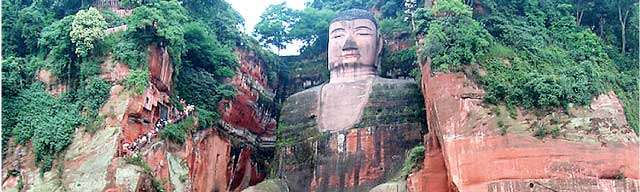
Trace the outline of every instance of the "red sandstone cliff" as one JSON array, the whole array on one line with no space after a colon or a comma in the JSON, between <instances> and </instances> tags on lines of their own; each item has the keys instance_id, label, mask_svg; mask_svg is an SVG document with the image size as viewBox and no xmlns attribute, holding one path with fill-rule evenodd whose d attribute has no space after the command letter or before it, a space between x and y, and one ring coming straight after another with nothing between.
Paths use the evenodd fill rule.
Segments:
<instances>
[{"instance_id":1,"label":"red sandstone cliff","mask_svg":"<svg viewBox=\"0 0 640 192\"><path fill-rule=\"evenodd\" d=\"M189 174L193 182L193 191L240 191L263 180L266 176L266 163L265 154L269 154L275 140L274 134L275 128L275 113L268 103L273 101L274 94L267 81L264 69L266 64L252 52L240 49L236 49L240 65L236 74L229 81L237 90L236 95L233 99L221 101L218 105L222 118L221 127L194 135L194 142L187 143L188 159L190 169Z\"/></svg>"},{"instance_id":2,"label":"red sandstone cliff","mask_svg":"<svg viewBox=\"0 0 640 192\"><path fill-rule=\"evenodd\" d=\"M236 49L240 64L236 75L228 80L237 90L236 96L230 100L223 100L218 104L222 117L221 126L193 133L187 140L184 146L170 146L163 145L158 149L153 149L154 152L146 154L146 161L154 171L156 179L169 180L171 176L168 171L166 150L176 155L187 167L188 181L186 185L186 190L197 191L238 191L262 181L266 175L265 170L266 160L259 154L268 152L273 145L275 124L275 112L264 103L273 102L273 92L267 83L264 69L265 63L251 52L240 49ZM141 95L133 97L129 103L124 117L122 121L123 128L120 143L130 142L152 129L154 124L160 117L159 108L164 107L171 111L171 105L168 100L170 94L172 67L169 56L165 49L153 46L149 47L149 66L151 86ZM149 190L151 180L142 175L139 180L137 190ZM175 188L172 183L166 183L164 188L169 190Z\"/></svg>"},{"instance_id":3,"label":"red sandstone cliff","mask_svg":"<svg viewBox=\"0 0 640 192\"><path fill-rule=\"evenodd\" d=\"M640 191L640 183L638 138L629 127L625 118L620 101L613 92L594 98L591 105L586 107L575 107L565 112L551 112L541 115L519 110L516 118L505 117L505 112L499 114L490 108L498 107L485 104L482 100L483 90L479 88L462 74L430 74L429 65L424 65L422 81L429 131L425 138L425 157L422 169L412 174L408 179L408 187L410 191L595 191ZM556 138L548 136L541 139L534 137L531 130L534 125L561 126L561 131ZM501 134L498 121L506 126L506 133Z\"/></svg>"},{"instance_id":4,"label":"red sandstone cliff","mask_svg":"<svg viewBox=\"0 0 640 192\"><path fill-rule=\"evenodd\" d=\"M8 156L15 162L27 162L16 166L23 175L6 177L3 181L3 190L14 190L21 187L26 190L45 191L67 190L78 191L154 191L159 187L167 191L240 191L263 180L266 175L267 160L274 144L275 114L273 100L274 94L267 81L264 69L266 64L254 53L239 49L235 50L240 64L237 75L227 81L237 89L236 97L212 105L219 106L222 116L221 126L214 127L188 135L184 146L164 141L155 136L135 152L141 156L140 160L128 159L124 149L125 143L130 144L154 129L154 124L166 113L171 120L173 107L169 100L171 93L173 66L166 48L151 45L148 49L150 86L139 96L123 89L121 82L130 73L126 64L118 63L108 57L102 65L101 77L113 84L110 97L100 111L100 116L105 117L104 128L98 130L93 134L77 131L72 144L63 156L65 160L56 165L62 172L46 172L43 178L38 176L38 169L34 163L34 156L30 147L13 147ZM54 77L44 70L38 74L38 79L50 85L52 94L57 94L64 91Z\"/></svg>"}]
</instances>

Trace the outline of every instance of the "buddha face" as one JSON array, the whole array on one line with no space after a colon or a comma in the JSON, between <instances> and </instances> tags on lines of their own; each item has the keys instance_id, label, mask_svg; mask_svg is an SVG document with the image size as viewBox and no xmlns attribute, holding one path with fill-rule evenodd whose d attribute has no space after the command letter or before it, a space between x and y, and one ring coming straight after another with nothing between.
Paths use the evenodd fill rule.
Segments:
<instances>
[{"instance_id":1,"label":"buddha face","mask_svg":"<svg viewBox=\"0 0 640 192\"><path fill-rule=\"evenodd\" d=\"M350 20L336 21L330 24L329 30L328 59L329 70L333 73L335 69L343 68L348 66L359 67L366 69L375 71L377 57L382 48L376 25L370 19L354 19Z\"/></svg>"}]
</instances>

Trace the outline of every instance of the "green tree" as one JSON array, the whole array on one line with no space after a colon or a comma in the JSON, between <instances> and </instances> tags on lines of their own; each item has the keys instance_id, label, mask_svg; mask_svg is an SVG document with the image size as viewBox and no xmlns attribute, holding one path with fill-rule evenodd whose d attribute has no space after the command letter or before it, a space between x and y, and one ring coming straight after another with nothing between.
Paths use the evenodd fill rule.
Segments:
<instances>
[{"instance_id":1,"label":"green tree","mask_svg":"<svg viewBox=\"0 0 640 192\"><path fill-rule=\"evenodd\" d=\"M241 38L242 33L237 28L245 23L241 15L224 0L209 0L205 1L199 0L182 0L182 4L192 18L203 23L215 38L221 43L228 46L235 46L236 44L241 42L242 36Z\"/></svg>"},{"instance_id":2,"label":"green tree","mask_svg":"<svg viewBox=\"0 0 640 192\"><path fill-rule=\"evenodd\" d=\"M237 59L231 48L228 47L220 43L200 22L192 22L184 25L184 36L187 47L186 46L186 51L183 56L183 59L188 67L199 68L203 69L208 72L216 75L221 78L231 77L235 74L232 68L237 65Z\"/></svg>"},{"instance_id":3,"label":"green tree","mask_svg":"<svg viewBox=\"0 0 640 192\"><path fill-rule=\"evenodd\" d=\"M234 96L232 95L222 93L234 92L234 89L228 85L222 84L221 79L212 74L205 71L188 67L183 69L183 72L176 78L180 83L176 85L176 93L190 103L212 112L217 111L217 103L224 98L230 98Z\"/></svg>"},{"instance_id":4,"label":"green tree","mask_svg":"<svg viewBox=\"0 0 640 192\"><path fill-rule=\"evenodd\" d=\"M491 37L487 31L482 27L480 23L474 20L471 16L469 7L458 0L446 0L438 2L433 8L435 15L443 15L431 21L426 25L420 26L429 26L425 36L425 46L422 50L423 59L430 58L432 62L431 65L434 70L439 71L462 71L462 65L478 63L481 58L483 58L492 41ZM420 28L419 31L424 31Z\"/></svg>"},{"instance_id":5,"label":"green tree","mask_svg":"<svg viewBox=\"0 0 640 192\"><path fill-rule=\"evenodd\" d=\"M292 39L303 41L304 45L301 49L302 55L313 56L317 56L318 54L326 51L328 43L328 30L331 19L335 16L336 12L328 9L318 9L306 8L297 14L296 22L292 24L290 35Z\"/></svg>"},{"instance_id":6,"label":"green tree","mask_svg":"<svg viewBox=\"0 0 640 192\"><path fill-rule=\"evenodd\" d=\"M100 12L92 7L87 10L82 10L77 13L74 18L72 24L71 22L72 29L69 34L72 42L76 45L75 52L79 57L87 56L90 50L94 48L95 42L101 40L105 35L105 31L107 23Z\"/></svg>"},{"instance_id":7,"label":"green tree","mask_svg":"<svg viewBox=\"0 0 640 192\"><path fill-rule=\"evenodd\" d=\"M107 99L108 99L111 86L108 82L101 78L97 76L93 76L82 81L81 85L82 89L78 90L77 96L80 110L89 120L93 120L97 115L99 110Z\"/></svg>"},{"instance_id":8,"label":"green tree","mask_svg":"<svg viewBox=\"0 0 640 192\"><path fill-rule=\"evenodd\" d=\"M38 42L39 49L46 54L45 64L46 68L50 69L55 76L64 77L68 80L71 77L75 75L73 70L76 66L77 56L75 53L75 46L70 37L71 28L71 24L73 20L74 16L66 16L60 20L56 21L42 30L42 34Z\"/></svg>"},{"instance_id":9,"label":"green tree","mask_svg":"<svg viewBox=\"0 0 640 192\"><path fill-rule=\"evenodd\" d=\"M256 24L254 33L258 35L260 42L266 45L271 45L275 47L279 50L285 48L285 44L290 42L291 38L289 37L288 33L291 29L291 24L293 23L294 11L286 6L285 2L273 5L270 5L260 17L260 22Z\"/></svg>"},{"instance_id":10,"label":"green tree","mask_svg":"<svg viewBox=\"0 0 640 192\"><path fill-rule=\"evenodd\" d=\"M34 5L28 7L23 9L18 12L17 26L20 39L18 41L22 40L24 44L22 45L25 47L17 47L17 52L25 54L31 52L36 52L38 43L38 39L43 28L52 22L50 16L46 15L44 10Z\"/></svg>"},{"instance_id":11,"label":"green tree","mask_svg":"<svg viewBox=\"0 0 640 192\"><path fill-rule=\"evenodd\" d=\"M442 16L468 16L468 17L472 16L472 10L470 7L460 0L441 0L443 1L439 1L432 7L432 11L435 15Z\"/></svg>"},{"instance_id":12,"label":"green tree","mask_svg":"<svg viewBox=\"0 0 640 192\"><path fill-rule=\"evenodd\" d=\"M172 58L172 62L177 65L181 65L181 56L185 50L184 31L182 26L189 21L186 9L182 7L178 1L174 0L168 1L160 1L144 6L138 7L132 10L132 15L128 17L128 21L127 22L130 35L138 38L138 44L147 45L151 43L158 43L161 45L166 45Z\"/></svg>"}]
</instances>

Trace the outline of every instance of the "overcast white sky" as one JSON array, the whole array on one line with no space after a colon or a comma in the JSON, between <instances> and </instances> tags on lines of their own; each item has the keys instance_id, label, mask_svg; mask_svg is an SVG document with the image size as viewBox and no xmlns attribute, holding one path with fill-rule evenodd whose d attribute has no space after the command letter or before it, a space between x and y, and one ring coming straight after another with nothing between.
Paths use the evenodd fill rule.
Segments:
<instances>
[{"instance_id":1,"label":"overcast white sky","mask_svg":"<svg viewBox=\"0 0 640 192\"><path fill-rule=\"evenodd\" d=\"M260 16L265 10L269 5L285 2L288 7L299 10L304 8L304 3L311 0L225 0L230 3L234 9L238 11L241 14L245 21L245 27L244 32L248 34L252 33L255 25L259 22ZM300 47L300 43L295 43L291 45L288 45L285 50L280 50L279 53L281 55L297 55ZM279 52L275 49L273 49L274 52Z\"/></svg>"}]
</instances>

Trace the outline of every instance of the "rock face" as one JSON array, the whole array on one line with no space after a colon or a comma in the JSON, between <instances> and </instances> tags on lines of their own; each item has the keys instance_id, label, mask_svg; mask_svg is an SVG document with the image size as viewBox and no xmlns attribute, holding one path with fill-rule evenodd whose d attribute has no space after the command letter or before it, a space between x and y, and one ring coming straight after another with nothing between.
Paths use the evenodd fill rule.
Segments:
<instances>
[{"instance_id":1,"label":"rock face","mask_svg":"<svg viewBox=\"0 0 640 192\"><path fill-rule=\"evenodd\" d=\"M147 158L146 162L152 167L157 178L173 181L162 186L167 190L181 188L196 191L238 191L260 182L266 175L267 154L272 153L274 144L275 114L275 105L273 101L274 94L267 83L264 68L266 64L251 52L237 49L235 53L239 56L240 66L235 76L228 81L238 90L234 99L223 101L214 105L218 106L221 112L222 119L219 126L196 132L188 138L184 147L171 150L171 146L163 144L144 154ZM157 120L171 115L172 107L169 101L171 90L173 67L170 61L170 57L165 48L149 46L149 66L151 86L141 95L133 97L129 103L122 124L124 128L120 143L130 143L141 135L150 131ZM168 165L170 153L165 150L176 152L173 162L186 162L188 175L172 175ZM150 189L153 178L146 178L142 177L137 181L139 190ZM173 180L186 180L190 182L177 182ZM182 169L178 166L174 171Z\"/></svg>"},{"instance_id":2,"label":"rock face","mask_svg":"<svg viewBox=\"0 0 640 192\"><path fill-rule=\"evenodd\" d=\"M436 74L431 78L428 65L424 65L422 84L425 93L425 103L430 131L425 137L425 157L422 169L412 174L408 180L409 191L600 191L640 191L639 153L637 136L628 127L620 102L613 92L595 98L590 107L573 107L565 112L552 112L542 115L518 110L514 117L507 117L506 111L500 113L500 106L491 106L483 103L482 99L483 91L462 74ZM534 137L534 132L538 129L542 129L544 134ZM556 132L544 132L544 126L552 130L557 127Z\"/></svg>"},{"instance_id":3,"label":"rock face","mask_svg":"<svg viewBox=\"0 0 640 192\"><path fill-rule=\"evenodd\" d=\"M131 143L137 138L153 129L156 122L161 118L170 119L168 111L173 110L169 101L171 78L173 72L173 68L167 49L151 45L148 47L149 51L149 56L150 86L144 91L142 95L134 95L127 106L127 110L121 123L123 128L123 134L119 146L125 143ZM119 147L119 151L124 150Z\"/></svg>"},{"instance_id":4,"label":"rock face","mask_svg":"<svg viewBox=\"0 0 640 192\"><path fill-rule=\"evenodd\" d=\"M254 55L254 53L239 49L236 49L236 53L239 57L240 65L239 70L235 73L238 74L230 79L231 83L237 90L236 96L231 100L224 100L219 105L223 121L228 125L228 128L247 131L245 136L249 136L268 140L273 138L276 125L275 117L276 113L275 105L273 100L275 95L267 83L266 73L264 72L265 63Z\"/></svg>"},{"instance_id":5,"label":"rock face","mask_svg":"<svg viewBox=\"0 0 640 192\"><path fill-rule=\"evenodd\" d=\"M188 158L190 176L193 182L193 189L196 191L224 191L228 189L228 183L230 175L229 167L231 148L229 141L221 137L217 133L212 133L196 143L192 150Z\"/></svg>"},{"instance_id":6,"label":"rock face","mask_svg":"<svg viewBox=\"0 0 640 192\"><path fill-rule=\"evenodd\" d=\"M190 178L193 178L193 191L238 191L258 183L266 177L266 169L268 157L273 151L275 139L274 133L275 129L275 105L273 101L274 93L267 83L267 79L264 69L266 64L252 52L236 49L236 53L239 57L240 66L235 76L229 82L237 89L236 96L230 100L224 100L218 104L222 118L220 127L215 127L215 131L208 131L197 133L187 145Z\"/></svg>"},{"instance_id":7,"label":"rock face","mask_svg":"<svg viewBox=\"0 0 640 192\"><path fill-rule=\"evenodd\" d=\"M66 91L68 86L59 82L57 77L51 73L52 72L47 69L41 69L39 70L38 70L36 75L36 79L42 82L46 85L47 92L48 92L52 95L57 96Z\"/></svg>"},{"instance_id":8,"label":"rock face","mask_svg":"<svg viewBox=\"0 0 640 192\"><path fill-rule=\"evenodd\" d=\"M124 152L124 143L130 143L152 130L158 119L167 117L173 119L174 112L169 98L171 91L173 67L167 49L149 45L148 52L150 86L140 95L133 95L120 84L127 76L129 72L127 65L115 62L108 57L102 65L101 77L115 85L111 89L111 95L100 111L99 116L104 117L103 128L99 129L93 134L85 133L82 128L77 130L73 142L54 167L54 171L47 172L41 178L34 163L34 156L30 147L11 147L11 151L6 154L13 160L3 162L3 167L17 167L22 175L16 176L8 176L3 179L2 191L16 191L20 188L28 191L155 191L161 188L167 191L240 191L263 180L266 175L266 168L275 144L275 105L273 101L274 94L267 81L264 62L251 52L238 49L236 53L239 57L240 65L237 75L228 81L238 90L234 99L211 104L221 108L222 120L219 126L198 131L188 136L184 145L179 145L159 139L155 137L135 153L140 155L140 159L131 159ZM49 85L58 85L56 79L47 71L41 71L38 78ZM10 162L26 162L14 166Z\"/></svg>"},{"instance_id":9,"label":"rock face","mask_svg":"<svg viewBox=\"0 0 640 192\"><path fill-rule=\"evenodd\" d=\"M72 143L61 157L62 161L56 162L55 169L44 174L44 178L39 176L39 169L34 163L35 156L31 150L31 145L11 147L9 152L3 162L3 173L7 173L7 170L13 168L10 164L16 162L23 165L19 166L15 171L20 171L20 176L11 176L3 180L3 186L2 191L19 191L20 187L24 191L103 191L110 188L113 177L112 171L117 164L113 163L118 161L114 159L118 138L121 134L120 123L125 112L126 106L130 98L129 94L123 90L122 85L114 85L111 89L109 98L99 111L100 116L105 117L103 127L92 134L87 133L82 129L77 129L74 136Z\"/></svg>"},{"instance_id":10,"label":"rock face","mask_svg":"<svg viewBox=\"0 0 640 192\"><path fill-rule=\"evenodd\" d=\"M370 94L358 123L349 129L322 132L318 121L319 111L320 86L295 94L288 98L283 107L278 130L277 158L278 168L278 176L284 179L292 191L367 191L394 178L400 178L399 172L406 156L407 151L421 142L421 137L425 130L422 106L422 100L416 84L410 81L374 78Z\"/></svg>"}]
</instances>

